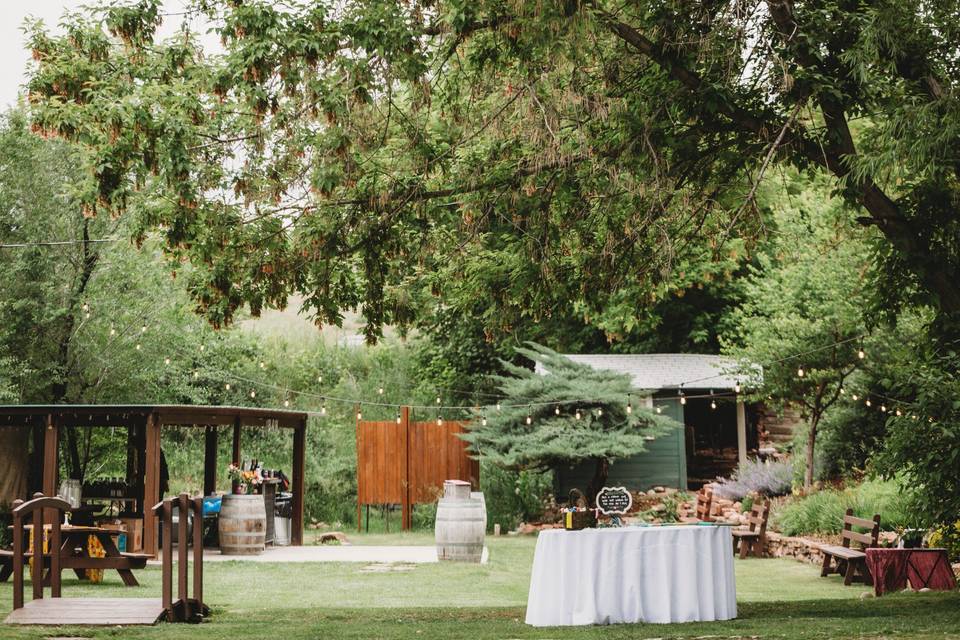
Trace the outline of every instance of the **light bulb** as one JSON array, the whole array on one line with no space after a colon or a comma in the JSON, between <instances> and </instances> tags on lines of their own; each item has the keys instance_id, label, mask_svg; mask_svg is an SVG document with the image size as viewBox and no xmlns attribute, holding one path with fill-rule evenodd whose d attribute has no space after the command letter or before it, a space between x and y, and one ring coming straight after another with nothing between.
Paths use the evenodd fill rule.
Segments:
<instances>
[{"instance_id":1,"label":"light bulb","mask_svg":"<svg viewBox=\"0 0 960 640\"><path fill-rule=\"evenodd\" d=\"M526 423L527 425L531 425L532 423L532 418L529 414L526 418Z\"/></svg>"},{"instance_id":2,"label":"light bulb","mask_svg":"<svg viewBox=\"0 0 960 640\"><path fill-rule=\"evenodd\" d=\"M898 407L895 412L896 416L902 416L902 413L900 409Z\"/></svg>"},{"instance_id":3,"label":"light bulb","mask_svg":"<svg viewBox=\"0 0 960 640\"><path fill-rule=\"evenodd\" d=\"M438 415L436 423L438 427L443 425L443 418L440 416L439 417Z\"/></svg>"},{"instance_id":4,"label":"light bulb","mask_svg":"<svg viewBox=\"0 0 960 640\"><path fill-rule=\"evenodd\" d=\"M852 394L852 398L854 401L858 401L859 400L859 396L856 394Z\"/></svg>"},{"instance_id":5,"label":"light bulb","mask_svg":"<svg viewBox=\"0 0 960 640\"><path fill-rule=\"evenodd\" d=\"M580 420L581 418L581 413L579 409L577 409L575 415L576 420Z\"/></svg>"},{"instance_id":6,"label":"light bulb","mask_svg":"<svg viewBox=\"0 0 960 640\"><path fill-rule=\"evenodd\" d=\"M86 301L82 306L82 310L85 312L89 312L90 308L89 304Z\"/></svg>"},{"instance_id":7,"label":"light bulb","mask_svg":"<svg viewBox=\"0 0 960 640\"><path fill-rule=\"evenodd\" d=\"M658 406L656 408L656 412L657 414L661 414L662 412L662 407Z\"/></svg>"},{"instance_id":8,"label":"light bulb","mask_svg":"<svg viewBox=\"0 0 960 640\"><path fill-rule=\"evenodd\" d=\"M886 412L887 410L886 406L883 404L882 403L880 408L881 412Z\"/></svg>"},{"instance_id":9,"label":"light bulb","mask_svg":"<svg viewBox=\"0 0 960 640\"><path fill-rule=\"evenodd\" d=\"M558 404L555 408L555 415L560 415L560 409Z\"/></svg>"},{"instance_id":10,"label":"light bulb","mask_svg":"<svg viewBox=\"0 0 960 640\"><path fill-rule=\"evenodd\" d=\"M141 351L141 345L142 344L138 343L135 345L135 349L139 351L140 349Z\"/></svg>"},{"instance_id":11,"label":"light bulb","mask_svg":"<svg viewBox=\"0 0 960 640\"><path fill-rule=\"evenodd\" d=\"M396 416L396 424L399 425L401 424L401 416L399 412L398 412Z\"/></svg>"},{"instance_id":12,"label":"light bulb","mask_svg":"<svg viewBox=\"0 0 960 640\"><path fill-rule=\"evenodd\" d=\"M865 400L865 405L868 407L872 406L871 400L869 398Z\"/></svg>"},{"instance_id":13,"label":"light bulb","mask_svg":"<svg viewBox=\"0 0 960 640\"><path fill-rule=\"evenodd\" d=\"M805 372L802 366L800 366L797 371L797 376L802 378L805 374Z\"/></svg>"},{"instance_id":14,"label":"light bulb","mask_svg":"<svg viewBox=\"0 0 960 640\"><path fill-rule=\"evenodd\" d=\"M840 395L844 395L845 393L845 389L842 387L839 388L839 393Z\"/></svg>"},{"instance_id":15,"label":"light bulb","mask_svg":"<svg viewBox=\"0 0 960 640\"><path fill-rule=\"evenodd\" d=\"M266 367L266 365L264 361L260 361L259 366L261 369L265 369Z\"/></svg>"},{"instance_id":16,"label":"light bulb","mask_svg":"<svg viewBox=\"0 0 960 640\"><path fill-rule=\"evenodd\" d=\"M284 402L284 407L289 407L290 405L290 401L287 399L285 399Z\"/></svg>"},{"instance_id":17,"label":"light bulb","mask_svg":"<svg viewBox=\"0 0 960 640\"><path fill-rule=\"evenodd\" d=\"M626 410L627 414L632 414L632 409L633 411L632 404L628 403L626 407Z\"/></svg>"},{"instance_id":18,"label":"light bulb","mask_svg":"<svg viewBox=\"0 0 960 640\"><path fill-rule=\"evenodd\" d=\"M110 331L110 336L115 336L116 334L116 330L114 326L111 326Z\"/></svg>"},{"instance_id":19,"label":"light bulb","mask_svg":"<svg viewBox=\"0 0 960 640\"><path fill-rule=\"evenodd\" d=\"M866 355L862 347L858 350L858 354L857 354L859 359L865 359L865 355Z\"/></svg>"},{"instance_id":20,"label":"light bulb","mask_svg":"<svg viewBox=\"0 0 960 640\"><path fill-rule=\"evenodd\" d=\"M681 405L685 405L687 402L686 398L681 391L680 397L680 401Z\"/></svg>"},{"instance_id":21,"label":"light bulb","mask_svg":"<svg viewBox=\"0 0 960 640\"><path fill-rule=\"evenodd\" d=\"M317 381L318 383L322 383L322 379L323 381L322 375L318 375L317 377Z\"/></svg>"},{"instance_id":22,"label":"light bulb","mask_svg":"<svg viewBox=\"0 0 960 640\"><path fill-rule=\"evenodd\" d=\"M734 389L735 393L739 394L741 391L741 386L739 381L737 381L734 386Z\"/></svg>"},{"instance_id":23,"label":"light bulb","mask_svg":"<svg viewBox=\"0 0 960 640\"><path fill-rule=\"evenodd\" d=\"M378 389L378 394L382 396L384 393L384 387L380 386Z\"/></svg>"},{"instance_id":24,"label":"light bulb","mask_svg":"<svg viewBox=\"0 0 960 640\"><path fill-rule=\"evenodd\" d=\"M144 333L147 331L147 325L143 325L141 329L141 332Z\"/></svg>"},{"instance_id":25,"label":"light bulb","mask_svg":"<svg viewBox=\"0 0 960 640\"><path fill-rule=\"evenodd\" d=\"M710 405L711 409L716 409L717 407L715 400L711 400L711 401Z\"/></svg>"},{"instance_id":26,"label":"light bulb","mask_svg":"<svg viewBox=\"0 0 960 640\"><path fill-rule=\"evenodd\" d=\"M482 426L487 426L487 420L485 416L482 416L481 418L481 422Z\"/></svg>"},{"instance_id":27,"label":"light bulb","mask_svg":"<svg viewBox=\"0 0 960 640\"><path fill-rule=\"evenodd\" d=\"M199 347L199 351L203 352L205 350L205 346L204 344L200 344Z\"/></svg>"},{"instance_id":28,"label":"light bulb","mask_svg":"<svg viewBox=\"0 0 960 640\"><path fill-rule=\"evenodd\" d=\"M598 408L597 411L597 416L600 417L603 415L603 411L602 408Z\"/></svg>"},{"instance_id":29,"label":"light bulb","mask_svg":"<svg viewBox=\"0 0 960 640\"><path fill-rule=\"evenodd\" d=\"M441 397L438 395L436 398L436 404L441 404Z\"/></svg>"},{"instance_id":30,"label":"light bulb","mask_svg":"<svg viewBox=\"0 0 960 640\"><path fill-rule=\"evenodd\" d=\"M500 411L501 409L501 404L499 401L496 403L496 407L497 411Z\"/></svg>"},{"instance_id":31,"label":"light bulb","mask_svg":"<svg viewBox=\"0 0 960 640\"><path fill-rule=\"evenodd\" d=\"M255 390L251 390L249 395L250 395L251 398L255 398L256 397L256 393Z\"/></svg>"},{"instance_id":32,"label":"light bulb","mask_svg":"<svg viewBox=\"0 0 960 640\"><path fill-rule=\"evenodd\" d=\"M194 371L193 374L193 378L195 378L195 379L199 377L199 373L198 371Z\"/></svg>"},{"instance_id":33,"label":"light bulb","mask_svg":"<svg viewBox=\"0 0 960 640\"><path fill-rule=\"evenodd\" d=\"M164 360L164 364L166 365L170 365L171 363L171 359L168 357L167 356Z\"/></svg>"},{"instance_id":34,"label":"light bulb","mask_svg":"<svg viewBox=\"0 0 960 640\"><path fill-rule=\"evenodd\" d=\"M356 418L358 421L362 419L362 413L359 409L356 414Z\"/></svg>"},{"instance_id":35,"label":"light bulb","mask_svg":"<svg viewBox=\"0 0 960 640\"><path fill-rule=\"evenodd\" d=\"M325 403L324 403L321 408L321 410L320 412L322 416L326 416L327 412L327 409Z\"/></svg>"}]
</instances>

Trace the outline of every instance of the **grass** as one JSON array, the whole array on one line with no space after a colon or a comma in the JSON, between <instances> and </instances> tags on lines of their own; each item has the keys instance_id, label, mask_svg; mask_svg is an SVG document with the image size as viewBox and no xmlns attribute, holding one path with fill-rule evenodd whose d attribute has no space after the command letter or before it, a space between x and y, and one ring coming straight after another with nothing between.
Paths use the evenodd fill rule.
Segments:
<instances>
[{"instance_id":1,"label":"grass","mask_svg":"<svg viewBox=\"0 0 960 640\"><path fill-rule=\"evenodd\" d=\"M362 564L316 564L208 563L205 567L205 595L214 612L212 618L200 626L163 624L148 628L81 628L39 629L0 627L0 638L45 638L53 636L152 639L233 639L245 637L274 637L287 639L342 638L504 639L509 638L662 638L710 636L803 639L882 637L913 638L960 638L960 593L895 594L879 599L860 599L867 587L843 587L838 576L821 579L815 567L787 560L749 560L736 562L739 619L727 622L674 625L622 625L563 629L535 629L522 624L535 539L506 537L489 539L490 561L487 565L420 564L407 571L368 572ZM138 573L141 588L124 588L114 572L102 585L86 585L65 579L66 597L158 597L160 572L152 567ZM357 544L424 544L432 541L428 533L352 535ZM0 618L10 610L10 584L0 585Z\"/></svg>"}]
</instances>

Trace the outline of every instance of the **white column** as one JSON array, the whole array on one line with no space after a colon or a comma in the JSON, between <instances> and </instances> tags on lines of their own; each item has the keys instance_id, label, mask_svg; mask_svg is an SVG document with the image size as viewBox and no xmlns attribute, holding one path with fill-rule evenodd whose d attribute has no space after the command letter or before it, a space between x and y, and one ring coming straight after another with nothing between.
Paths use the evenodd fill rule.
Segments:
<instances>
[{"instance_id":1,"label":"white column","mask_svg":"<svg viewBox=\"0 0 960 640\"><path fill-rule=\"evenodd\" d=\"M737 430L738 454L739 464L744 465L747 460L746 424L745 413L745 407L743 401L738 397L736 406L737 410Z\"/></svg>"}]
</instances>

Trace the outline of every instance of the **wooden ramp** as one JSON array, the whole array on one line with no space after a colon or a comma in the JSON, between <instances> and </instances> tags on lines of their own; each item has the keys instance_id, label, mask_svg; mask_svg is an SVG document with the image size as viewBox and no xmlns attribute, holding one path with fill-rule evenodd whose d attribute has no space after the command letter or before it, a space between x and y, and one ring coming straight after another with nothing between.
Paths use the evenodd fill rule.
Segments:
<instances>
[{"instance_id":1,"label":"wooden ramp","mask_svg":"<svg viewBox=\"0 0 960 640\"><path fill-rule=\"evenodd\" d=\"M166 613L161 599L125 598L45 598L27 602L23 607L12 611L5 620L6 624L59 626L64 625L154 625Z\"/></svg>"}]
</instances>

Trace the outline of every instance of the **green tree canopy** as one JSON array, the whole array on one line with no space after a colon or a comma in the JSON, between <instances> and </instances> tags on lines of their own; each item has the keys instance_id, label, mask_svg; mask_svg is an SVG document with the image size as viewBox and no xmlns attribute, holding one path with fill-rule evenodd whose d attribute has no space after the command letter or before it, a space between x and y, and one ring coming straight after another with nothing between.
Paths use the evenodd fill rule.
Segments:
<instances>
[{"instance_id":1,"label":"green tree canopy","mask_svg":"<svg viewBox=\"0 0 960 640\"><path fill-rule=\"evenodd\" d=\"M732 237L753 238L763 225L752 204L760 175L772 165L822 169L862 225L879 230L881 260L897 283L893 297L924 295L949 319L960 312L958 228L960 113L957 88L960 23L953 0L853 3L834 0L723 2L504 2L497 0L290 2L199 0L188 4L187 17L200 16L222 37L223 54L204 54L189 27L161 44L154 35L162 18L159 0L142 0L128 5L107 4L67 17L62 37L34 24L28 33L36 64L29 82L29 98L37 131L79 142L85 178L79 197L89 215L133 212L135 236L162 225L170 258L194 262L190 291L215 325L229 321L241 304L285 306L290 291L302 291L319 322L339 322L342 308L361 307L373 340L383 323L407 324L424 308L420 286L462 307L482 299L486 326L506 332L521 318L546 319L579 302L594 317L617 292L634 285L644 294L627 297L638 310L681 262L721 260Z\"/></svg>"},{"instance_id":2,"label":"green tree canopy","mask_svg":"<svg viewBox=\"0 0 960 640\"><path fill-rule=\"evenodd\" d=\"M573 361L543 346L528 342L527 348L517 348L517 353L536 364L540 371L501 362L508 375L493 378L504 397L498 406L476 411L469 431L463 436L474 452L489 462L511 469L543 469L589 461L595 464L595 473L590 486L585 488L591 501L605 482L610 461L645 452L647 442L678 426L675 421L638 406L641 390L633 389L629 375L594 368Z\"/></svg>"}]
</instances>

